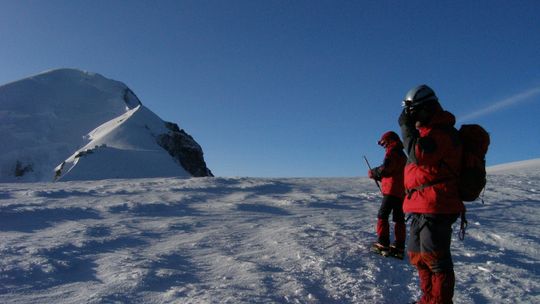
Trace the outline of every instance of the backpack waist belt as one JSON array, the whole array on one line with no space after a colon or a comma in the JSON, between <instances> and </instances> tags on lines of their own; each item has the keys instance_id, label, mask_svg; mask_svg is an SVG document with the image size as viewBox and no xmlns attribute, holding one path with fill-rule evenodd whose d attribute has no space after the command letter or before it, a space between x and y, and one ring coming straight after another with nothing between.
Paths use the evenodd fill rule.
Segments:
<instances>
[{"instance_id":1,"label":"backpack waist belt","mask_svg":"<svg viewBox=\"0 0 540 304\"><path fill-rule=\"evenodd\" d=\"M435 180L410 189L405 189L405 194L406 192L407 199L410 199L413 193L435 185L447 182L451 180L451 178L444 178L446 179Z\"/></svg>"}]
</instances>

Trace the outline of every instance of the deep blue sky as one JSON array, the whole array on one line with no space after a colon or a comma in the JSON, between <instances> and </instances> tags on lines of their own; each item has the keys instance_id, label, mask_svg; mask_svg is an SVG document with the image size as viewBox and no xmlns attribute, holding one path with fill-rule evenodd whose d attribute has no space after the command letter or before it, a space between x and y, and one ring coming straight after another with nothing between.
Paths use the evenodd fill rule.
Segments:
<instances>
[{"instance_id":1,"label":"deep blue sky","mask_svg":"<svg viewBox=\"0 0 540 304\"><path fill-rule=\"evenodd\" d=\"M382 161L384 151L375 144L381 134L388 130L398 131L397 120L403 95L413 86L426 83L435 89L444 107L460 117L472 116L467 122L481 123L492 135L492 144L487 158L489 165L540 157L540 1L203 1L0 1L0 85L53 68L70 67L91 71L126 83L150 109L164 119L178 123L202 145L208 165L217 176L366 176L364 154L376 165Z\"/></svg>"}]
</instances>

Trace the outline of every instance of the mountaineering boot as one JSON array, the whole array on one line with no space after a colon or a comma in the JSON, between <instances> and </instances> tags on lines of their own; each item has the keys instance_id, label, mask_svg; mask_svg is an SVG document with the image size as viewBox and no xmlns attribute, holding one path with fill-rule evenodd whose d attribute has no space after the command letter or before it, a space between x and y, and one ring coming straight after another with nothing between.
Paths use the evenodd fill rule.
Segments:
<instances>
[{"instance_id":1,"label":"mountaineering boot","mask_svg":"<svg viewBox=\"0 0 540 304\"><path fill-rule=\"evenodd\" d=\"M382 244L378 242L377 242L372 245L372 251L383 256L389 256L389 247Z\"/></svg>"},{"instance_id":2,"label":"mountaineering boot","mask_svg":"<svg viewBox=\"0 0 540 304\"><path fill-rule=\"evenodd\" d=\"M396 258L403 260L404 258L404 246L396 245L397 244L393 244L389 246L389 255Z\"/></svg>"}]
</instances>

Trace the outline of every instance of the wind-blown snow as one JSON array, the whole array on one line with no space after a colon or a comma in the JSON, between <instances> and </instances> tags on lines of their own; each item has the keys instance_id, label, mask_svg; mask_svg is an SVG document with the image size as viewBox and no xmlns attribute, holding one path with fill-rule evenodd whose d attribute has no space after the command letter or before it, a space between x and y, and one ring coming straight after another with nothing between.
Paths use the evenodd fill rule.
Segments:
<instances>
[{"instance_id":1,"label":"wind-blown snow","mask_svg":"<svg viewBox=\"0 0 540 304\"><path fill-rule=\"evenodd\" d=\"M370 254L368 248L375 237L374 228L380 196L372 181L364 178L300 179L204 178L195 179L155 178L149 179L115 180L45 184L0 184L0 302L5 303L407 303L419 297L417 276L408 262ZM453 237L453 248L457 281L455 303L540 303L540 193L540 165L525 174L520 168L490 175L483 205L479 202L468 203L469 230L464 243Z\"/></svg>"}]
</instances>

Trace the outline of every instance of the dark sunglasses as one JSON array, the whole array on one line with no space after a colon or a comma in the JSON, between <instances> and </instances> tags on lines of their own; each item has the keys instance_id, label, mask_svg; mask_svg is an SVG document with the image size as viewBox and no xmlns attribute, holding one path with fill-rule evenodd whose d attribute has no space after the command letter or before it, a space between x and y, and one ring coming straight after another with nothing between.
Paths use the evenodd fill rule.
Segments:
<instances>
[{"instance_id":1,"label":"dark sunglasses","mask_svg":"<svg viewBox=\"0 0 540 304\"><path fill-rule=\"evenodd\" d=\"M412 101L410 100L403 100L402 103L402 107L406 108L411 107L412 103Z\"/></svg>"}]
</instances>

